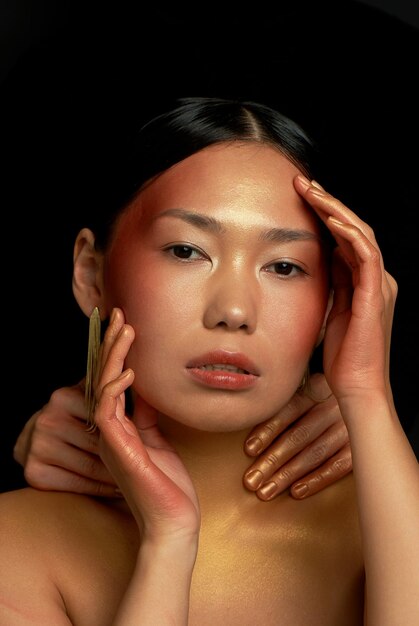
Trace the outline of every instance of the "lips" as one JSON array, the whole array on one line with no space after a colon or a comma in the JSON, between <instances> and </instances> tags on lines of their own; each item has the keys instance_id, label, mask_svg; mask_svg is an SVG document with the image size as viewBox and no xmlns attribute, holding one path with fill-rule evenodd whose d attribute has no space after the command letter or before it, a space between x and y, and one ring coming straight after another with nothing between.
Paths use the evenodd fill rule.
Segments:
<instances>
[{"instance_id":1,"label":"lips","mask_svg":"<svg viewBox=\"0 0 419 626\"><path fill-rule=\"evenodd\" d=\"M259 371L253 362L243 354L218 350L203 355L191 360L186 367L188 373L194 381L204 386L222 390L237 391L247 389L255 385L260 375Z\"/></svg>"},{"instance_id":2,"label":"lips","mask_svg":"<svg viewBox=\"0 0 419 626\"><path fill-rule=\"evenodd\" d=\"M245 374L250 374L255 376L259 376L260 372L254 363L242 353L230 352L222 350L216 350L203 355L191 360L187 365L187 368L203 368L214 371L218 369L221 370ZM219 368L216 366L222 366Z\"/></svg>"}]
</instances>

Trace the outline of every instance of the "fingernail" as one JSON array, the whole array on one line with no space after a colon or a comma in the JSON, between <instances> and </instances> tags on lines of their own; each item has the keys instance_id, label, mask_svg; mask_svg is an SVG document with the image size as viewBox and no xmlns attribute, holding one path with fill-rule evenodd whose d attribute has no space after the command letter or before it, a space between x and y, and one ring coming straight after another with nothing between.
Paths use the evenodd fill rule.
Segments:
<instances>
[{"instance_id":1,"label":"fingernail","mask_svg":"<svg viewBox=\"0 0 419 626\"><path fill-rule=\"evenodd\" d=\"M308 491L308 485L305 483L300 483L293 486L292 489L293 494L299 498L302 498Z\"/></svg>"},{"instance_id":2,"label":"fingernail","mask_svg":"<svg viewBox=\"0 0 419 626\"><path fill-rule=\"evenodd\" d=\"M252 437L246 441L246 447L248 451L255 454L259 453L262 449L263 448L263 444L261 440L257 437Z\"/></svg>"},{"instance_id":3,"label":"fingernail","mask_svg":"<svg viewBox=\"0 0 419 626\"><path fill-rule=\"evenodd\" d=\"M273 482L269 482L259 489L259 493L263 495L264 497L269 498L276 494L278 489L277 485Z\"/></svg>"},{"instance_id":4,"label":"fingernail","mask_svg":"<svg viewBox=\"0 0 419 626\"><path fill-rule=\"evenodd\" d=\"M245 480L247 485L254 489L257 489L262 482L263 478L263 475L261 471L257 470L254 470L245 476Z\"/></svg>"},{"instance_id":5,"label":"fingernail","mask_svg":"<svg viewBox=\"0 0 419 626\"><path fill-rule=\"evenodd\" d=\"M325 190L316 180L312 179L311 182L312 186L313 186L320 190L325 191Z\"/></svg>"}]
</instances>

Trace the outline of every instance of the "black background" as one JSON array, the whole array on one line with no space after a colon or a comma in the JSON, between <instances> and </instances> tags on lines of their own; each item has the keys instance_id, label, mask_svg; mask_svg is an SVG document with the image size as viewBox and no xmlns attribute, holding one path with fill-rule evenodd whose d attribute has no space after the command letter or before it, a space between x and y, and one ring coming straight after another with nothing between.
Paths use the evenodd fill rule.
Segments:
<instances>
[{"instance_id":1,"label":"black background","mask_svg":"<svg viewBox=\"0 0 419 626\"><path fill-rule=\"evenodd\" d=\"M71 290L72 245L85 211L105 193L120 159L121 137L135 115L146 117L179 95L239 96L264 101L296 119L319 140L330 160L328 180L319 181L373 225L388 268L399 284L391 360L391 373L400 420L418 453L418 376L418 181L419 99L417 95L419 51L418 21L359 2L316 2L258 3L247 13L241 5L201 5L200 15L180 4L166 8L140 8L140 3L91 3L24 1L1 3L1 117L3 333L4 399L0 463L2 490L23 485L22 472L12 458L12 446L26 419L45 402L56 387L77 382L84 374L88 323L74 302Z\"/></svg>"}]
</instances>

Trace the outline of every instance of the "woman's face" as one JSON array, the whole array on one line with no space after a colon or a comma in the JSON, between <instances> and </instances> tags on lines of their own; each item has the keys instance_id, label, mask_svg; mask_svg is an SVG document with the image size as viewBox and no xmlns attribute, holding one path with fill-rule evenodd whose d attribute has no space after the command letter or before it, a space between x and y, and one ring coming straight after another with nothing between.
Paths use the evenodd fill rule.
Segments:
<instances>
[{"instance_id":1,"label":"woman's face","mask_svg":"<svg viewBox=\"0 0 419 626\"><path fill-rule=\"evenodd\" d=\"M239 430L250 427L273 414L289 400L299 385L323 324L329 291L325 257L317 219L294 189L292 180L299 170L275 149L257 144L236 144L212 145L170 168L142 191L118 221L112 243L106 255L104 274L107 305L122 307L128 323L135 328L136 337L125 364L135 370L134 390L153 406L184 424L209 431Z\"/></svg>"}]
</instances>

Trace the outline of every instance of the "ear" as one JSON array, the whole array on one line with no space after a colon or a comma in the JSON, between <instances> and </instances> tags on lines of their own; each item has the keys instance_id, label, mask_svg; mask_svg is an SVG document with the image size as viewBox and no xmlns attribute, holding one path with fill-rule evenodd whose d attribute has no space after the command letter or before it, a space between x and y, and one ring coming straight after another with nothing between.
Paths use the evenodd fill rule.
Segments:
<instances>
[{"instance_id":1,"label":"ear","mask_svg":"<svg viewBox=\"0 0 419 626\"><path fill-rule=\"evenodd\" d=\"M316 348L320 345L323 340L325 332L327 321L328 316L332 307L333 301L333 290L331 289L329 293L328 301L323 321L321 329L316 342L315 347Z\"/></svg>"},{"instance_id":2,"label":"ear","mask_svg":"<svg viewBox=\"0 0 419 626\"><path fill-rule=\"evenodd\" d=\"M99 308L101 319L107 318L108 313L105 307L105 303L103 277L103 254L95 249L95 238L93 233L90 229L84 228L78 234L74 245L73 258L73 276L72 283L73 293L82 311L89 317L96 306Z\"/></svg>"}]
</instances>

